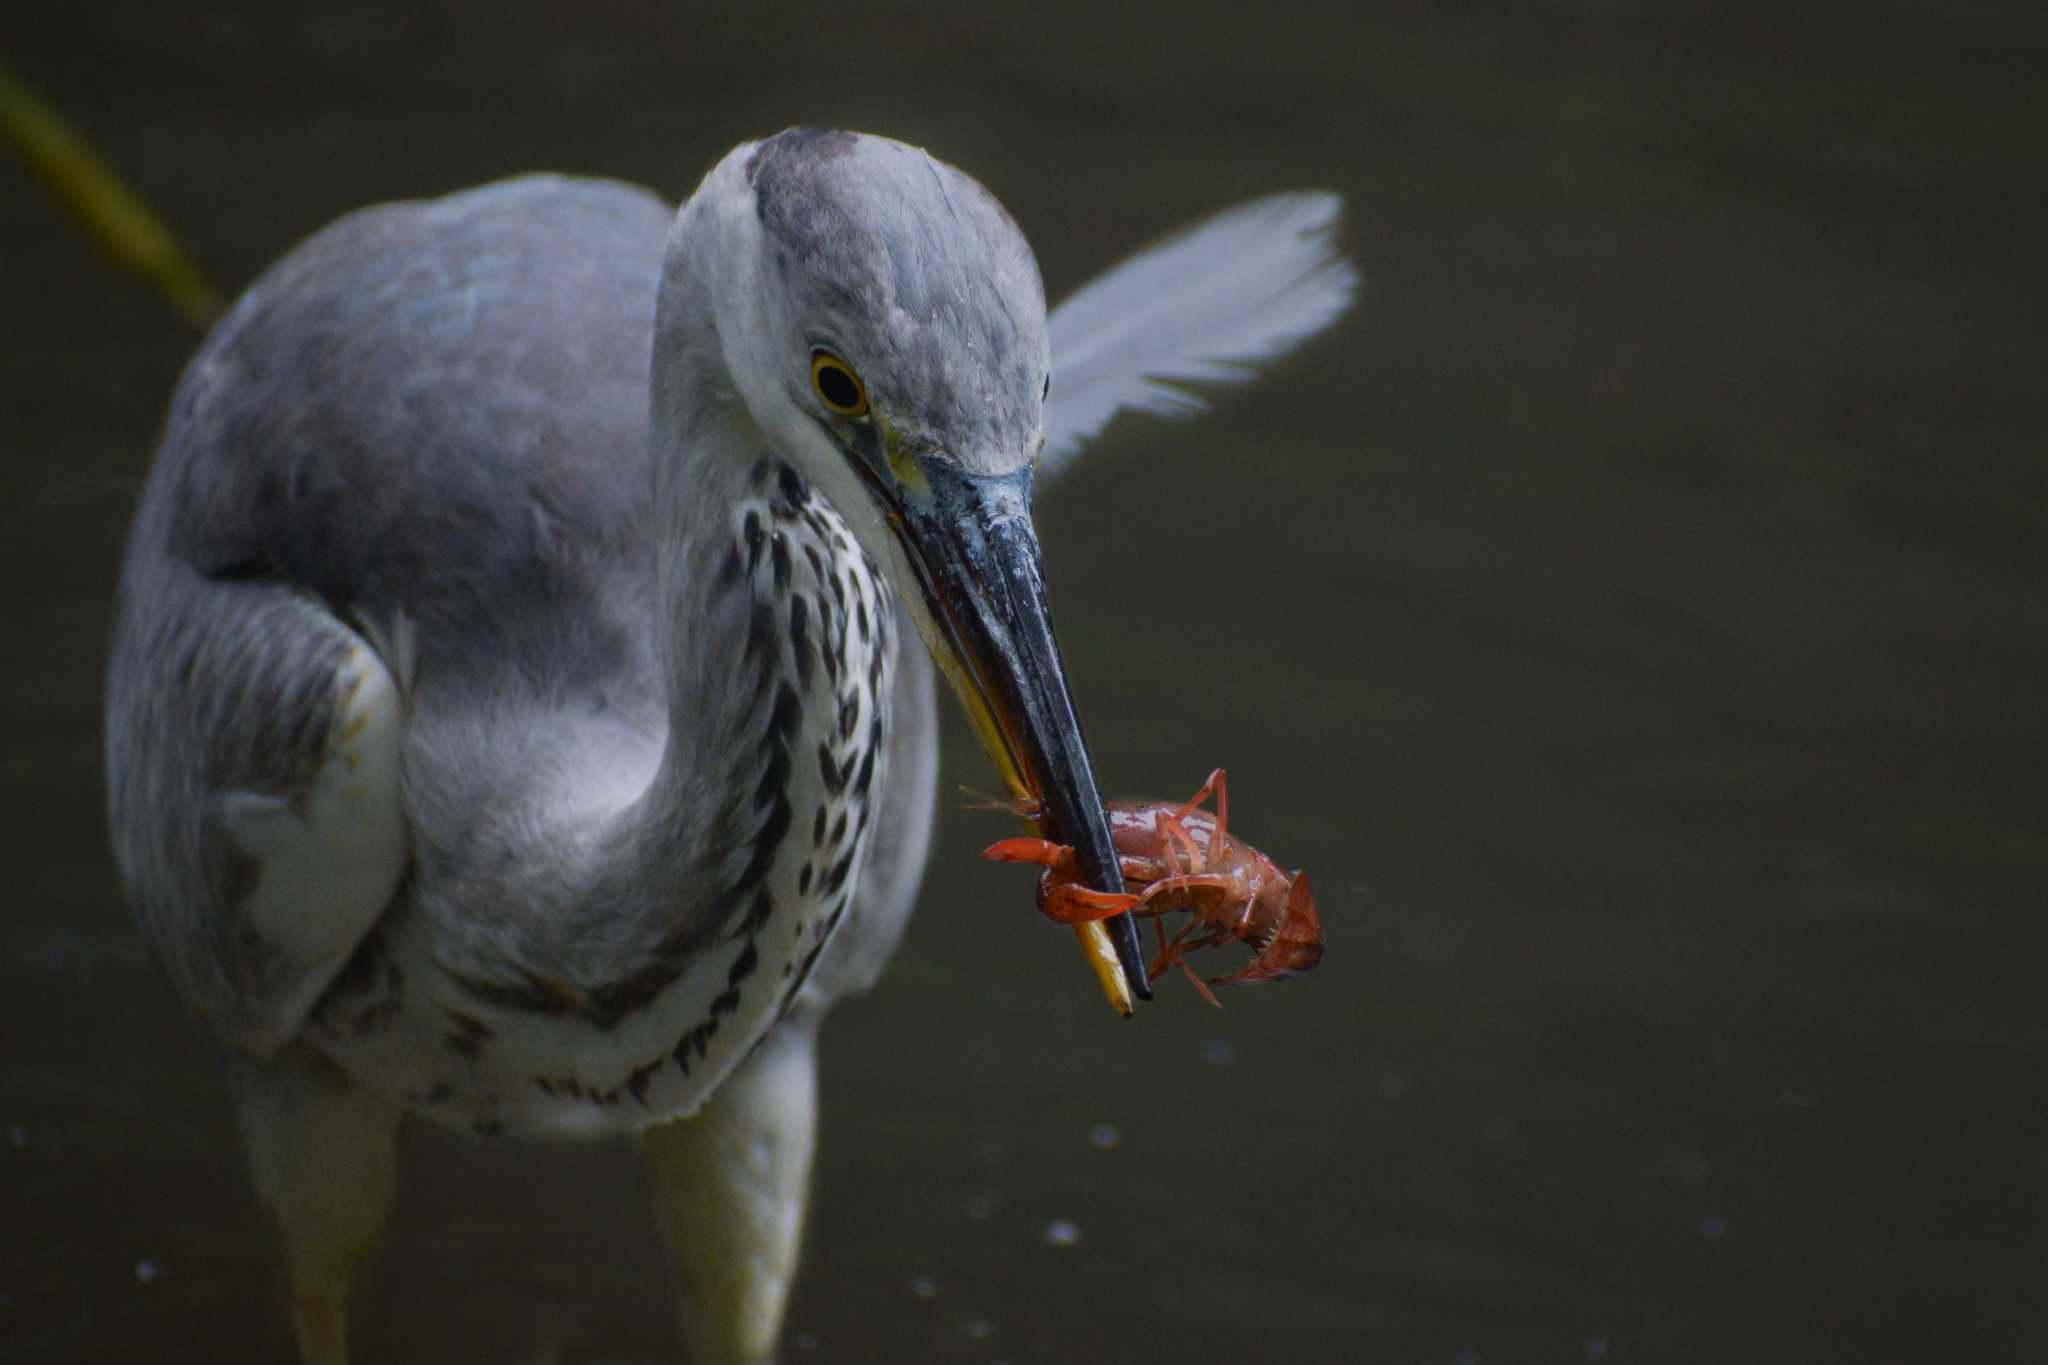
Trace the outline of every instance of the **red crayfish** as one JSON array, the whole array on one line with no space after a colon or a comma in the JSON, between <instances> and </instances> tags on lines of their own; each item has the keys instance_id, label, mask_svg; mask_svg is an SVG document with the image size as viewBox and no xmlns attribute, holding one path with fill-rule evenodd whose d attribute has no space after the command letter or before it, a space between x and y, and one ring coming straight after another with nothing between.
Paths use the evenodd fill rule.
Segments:
<instances>
[{"instance_id":1,"label":"red crayfish","mask_svg":"<svg viewBox=\"0 0 2048 1365\"><path fill-rule=\"evenodd\" d=\"M1072 847L1028 836L1001 840L981 852L985 860L1043 864L1037 895L1040 912L1066 925L1105 919L1127 910L1155 921L1161 950L1148 971L1153 980L1177 964L1211 1005L1220 1003L1185 961L1187 953L1236 939L1254 947L1257 956L1239 971L1209 978L1208 984L1235 985L1283 979L1313 969L1322 957L1322 934L1307 874L1283 872L1268 856L1228 833L1226 772L1219 767L1191 799L1178 807L1169 802L1107 802L1104 807L1128 892L1108 894L1083 885ZM1190 911L1190 920L1169 940L1161 917L1174 911ZM1214 815L1199 807L1214 793Z\"/></svg>"}]
</instances>

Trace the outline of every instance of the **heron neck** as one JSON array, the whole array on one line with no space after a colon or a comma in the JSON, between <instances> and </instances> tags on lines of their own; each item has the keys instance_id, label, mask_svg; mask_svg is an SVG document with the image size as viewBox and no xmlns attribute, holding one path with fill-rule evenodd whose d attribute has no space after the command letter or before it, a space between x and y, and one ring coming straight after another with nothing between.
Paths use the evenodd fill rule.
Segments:
<instances>
[{"instance_id":1,"label":"heron neck","mask_svg":"<svg viewBox=\"0 0 2048 1365\"><path fill-rule=\"evenodd\" d=\"M692 277L678 278L672 263L664 284L653 356L649 438L656 590L651 631L666 693L667 734L661 762L633 821L644 854L659 859L671 880L685 868L715 886L719 848L733 848L743 823L730 781L759 748L760 697L756 687L736 685L754 606L753 595L732 577L731 555L744 533L742 514L749 469L766 456L766 444L725 375L715 322L705 294Z\"/></svg>"}]
</instances>

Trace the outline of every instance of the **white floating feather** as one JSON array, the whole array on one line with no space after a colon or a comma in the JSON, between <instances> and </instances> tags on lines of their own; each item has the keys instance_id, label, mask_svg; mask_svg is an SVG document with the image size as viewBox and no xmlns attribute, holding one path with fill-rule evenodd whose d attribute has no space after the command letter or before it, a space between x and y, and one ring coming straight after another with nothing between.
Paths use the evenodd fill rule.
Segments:
<instances>
[{"instance_id":1,"label":"white floating feather","mask_svg":"<svg viewBox=\"0 0 2048 1365\"><path fill-rule=\"evenodd\" d=\"M1326 191L1274 195L1230 208L1133 256L1069 296L1049 317L1053 381L1040 474L1053 475L1121 409L1180 416L1203 409L1202 397L1176 385L1191 382L1237 382L1334 321L1350 304L1360 277L1331 244L1342 201Z\"/></svg>"}]
</instances>

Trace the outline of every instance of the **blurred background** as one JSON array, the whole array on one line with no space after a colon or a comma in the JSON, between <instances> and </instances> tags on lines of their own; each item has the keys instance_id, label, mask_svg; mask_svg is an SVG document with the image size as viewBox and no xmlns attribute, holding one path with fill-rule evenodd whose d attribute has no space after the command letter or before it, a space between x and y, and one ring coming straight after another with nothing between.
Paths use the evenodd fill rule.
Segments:
<instances>
[{"instance_id":1,"label":"blurred background","mask_svg":"<svg viewBox=\"0 0 2048 1365\"><path fill-rule=\"evenodd\" d=\"M948 805L918 918L884 985L827 1026L824 1131L806 1266L785 1339L789 1360L975 1362L2028 1360L2048 1357L2048 465L2042 458L2046 22L2032 5L1880 3L1828 20L1765 6L954 6L147 3L20 6L0 21L0 57L76 121L229 291L343 210L543 167L623 177L680 198L732 143L799 122L861 127L924 145L988 183L1032 238L1054 299L1162 231L1247 196L1320 184L1347 196L1343 243L1369 284L1341 327L1193 424L1125 419L1040 498L1039 522L1067 658L1108 792L1178 798L1227 765L1237 828L1317 881L1330 952L1314 977L1201 1002L1176 980L1130 1024L1111 1018L1065 934L1034 915L1027 875L973 859L1007 823ZM98 721L108 606L125 522L193 332L149 287L110 268L15 158L0 157L0 579L9 646L0 682L0 1362L285 1359L289 1344L270 1236L246 1187L219 1065L144 958L118 899L103 829ZM493 1148L425 1130L411 1140L398 1215L359 1303L362 1361L641 1362L674 1355L671 1308L638 1170L624 1148ZM986 767L955 722L944 781L987 786Z\"/></svg>"}]
</instances>

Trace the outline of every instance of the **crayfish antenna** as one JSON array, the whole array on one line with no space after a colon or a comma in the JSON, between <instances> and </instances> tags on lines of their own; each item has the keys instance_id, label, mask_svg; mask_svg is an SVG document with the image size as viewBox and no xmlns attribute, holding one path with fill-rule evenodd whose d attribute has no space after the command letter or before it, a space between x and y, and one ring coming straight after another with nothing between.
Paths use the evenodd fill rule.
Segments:
<instances>
[{"instance_id":1,"label":"crayfish antenna","mask_svg":"<svg viewBox=\"0 0 2048 1365\"><path fill-rule=\"evenodd\" d=\"M1032 797L1001 797L962 784L958 789L962 795L975 799L962 806L963 811L1002 811L1035 823L1043 816L1043 805Z\"/></svg>"}]
</instances>

